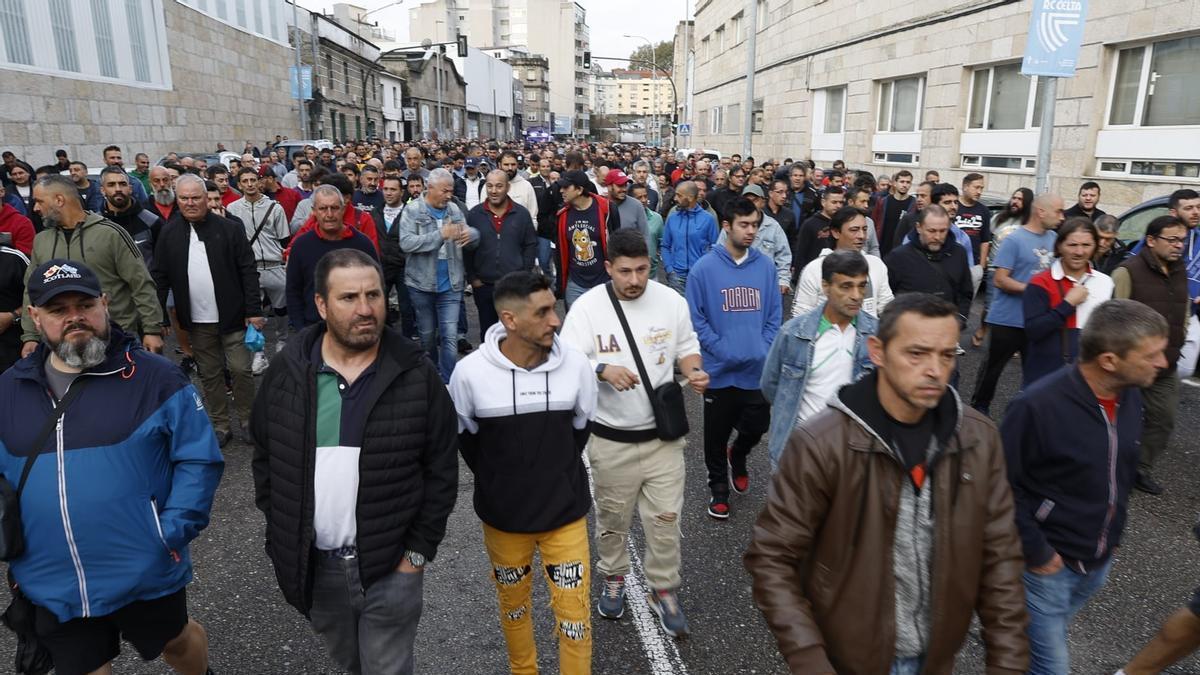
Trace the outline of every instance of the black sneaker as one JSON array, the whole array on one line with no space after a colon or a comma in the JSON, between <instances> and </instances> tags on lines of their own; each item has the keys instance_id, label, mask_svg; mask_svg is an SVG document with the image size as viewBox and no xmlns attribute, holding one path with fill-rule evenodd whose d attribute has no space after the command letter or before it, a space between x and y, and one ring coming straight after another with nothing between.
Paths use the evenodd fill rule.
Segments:
<instances>
[{"instance_id":1,"label":"black sneaker","mask_svg":"<svg viewBox=\"0 0 1200 675\"><path fill-rule=\"evenodd\" d=\"M197 366L194 358L190 356L185 356L180 362L180 367L186 375L198 374Z\"/></svg>"},{"instance_id":2,"label":"black sneaker","mask_svg":"<svg viewBox=\"0 0 1200 675\"><path fill-rule=\"evenodd\" d=\"M712 495L707 511L709 516L715 519L723 520L728 519L730 509L727 495Z\"/></svg>"},{"instance_id":3,"label":"black sneaker","mask_svg":"<svg viewBox=\"0 0 1200 675\"><path fill-rule=\"evenodd\" d=\"M1134 487L1138 490L1153 496L1161 495L1164 491L1162 486L1146 471L1139 471L1136 475Z\"/></svg>"},{"instance_id":4,"label":"black sneaker","mask_svg":"<svg viewBox=\"0 0 1200 675\"><path fill-rule=\"evenodd\" d=\"M457 348L460 355L466 355L472 352L474 348L472 344L468 340L464 338L460 338L457 343Z\"/></svg>"},{"instance_id":5,"label":"black sneaker","mask_svg":"<svg viewBox=\"0 0 1200 675\"><path fill-rule=\"evenodd\" d=\"M740 495L748 492L750 483L745 457L738 458L734 456L734 448L730 444L727 448L727 461L730 480L730 485L733 492Z\"/></svg>"}]
</instances>

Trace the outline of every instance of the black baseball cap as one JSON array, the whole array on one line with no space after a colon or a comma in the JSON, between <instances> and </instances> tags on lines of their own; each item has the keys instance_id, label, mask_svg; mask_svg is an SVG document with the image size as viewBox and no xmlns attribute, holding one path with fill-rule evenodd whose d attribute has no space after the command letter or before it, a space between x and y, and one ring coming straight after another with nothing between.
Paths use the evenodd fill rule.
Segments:
<instances>
[{"instance_id":1,"label":"black baseball cap","mask_svg":"<svg viewBox=\"0 0 1200 675\"><path fill-rule=\"evenodd\" d=\"M39 265L29 276L28 285L28 292L31 304L38 307L43 306L58 295L67 292L77 292L93 297L100 297L102 293L101 286L97 276L86 266L76 261L56 258Z\"/></svg>"},{"instance_id":2,"label":"black baseball cap","mask_svg":"<svg viewBox=\"0 0 1200 675\"><path fill-rule=\"evenodd\" d=\"M556 182L556 186L560 189L567 186L574 186L583 190L587 193L595 193L595 186L584 171L580 170L574 170L563 173Z\"/></svg>"}]
</instances>

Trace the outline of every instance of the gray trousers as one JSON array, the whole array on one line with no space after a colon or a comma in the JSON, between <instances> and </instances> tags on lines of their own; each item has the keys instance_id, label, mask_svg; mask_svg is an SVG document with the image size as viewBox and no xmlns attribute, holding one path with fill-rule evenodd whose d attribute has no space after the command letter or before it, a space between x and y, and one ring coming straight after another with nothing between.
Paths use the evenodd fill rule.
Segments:
<instances>
[{"instance_id":1,"label":"gray trousers","mask_svg":"<svg viewBox=\"0 0 1200 675\"><path fill-rule=\"evenodd\" d=\"M1143 401L1143 419L1140 454L1140 470L1149 471L1167 447L1175 425L1179 400L1179 378L1173 367L1160 372L1151 386L1141 390Z\"/></svg>"},{"instance_id":2,"label":"gray trousers","mask_svg":"<svg viewBox=\"0 0 1200 675\"><path fill-rule=\"evenodd\" d=\"M251 354L244 345L245 330L221 334L216 324L193 324L189 333L194 358L196 362L210 419L215 432L219 435L231 430L228 396L223 375L226 366L230 371L233 385L234 411L241 425L248 424L252 403L256 393L251 368Z\"/></svg>"},{"instance_id":3,"label":"gray trousers","mask_svg":"<svg viewBox=\"0 0 1200 675\"><path fill-rule=\"evenodd\" d=\"M411 675L414 671L413 647L422 607L423 573L392 572L364 591L361 584L357 559L331 559L318 556L310 618L313 628L325 641L330 657L341 667L353 675Z\"/></svg>"}]
</instances>

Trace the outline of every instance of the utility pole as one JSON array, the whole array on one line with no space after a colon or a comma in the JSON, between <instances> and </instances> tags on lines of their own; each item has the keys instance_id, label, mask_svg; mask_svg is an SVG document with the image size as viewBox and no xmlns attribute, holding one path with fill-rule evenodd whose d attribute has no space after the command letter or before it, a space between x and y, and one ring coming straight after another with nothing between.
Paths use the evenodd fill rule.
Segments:
<instances>
[{"instance_id":1,"label":"utility pole","mask_svg":"<svg viewBox=\"0 0 1200 675\"><path fill-rule=\"evenodd\" d=\"M302 33L299 28L297 3L292 1L293 11L292 25L294 41L296 78L297 78L297 100L301 133L300 138L307 138L308 132L307 110L303 96L303 85L301 73L302 67L301 63ZM314 69L317 64L313 63Z\"/></svg>"},{"instance_id":2,"label":"utility pole","mask_svg":"<svg viewBox=\"0 0 1200 675\"><path fill-rule=\"evenodd\" d=\"M1038 151L1036 163L1035 194L1042 194L1048 191L1048 183L1054 127L1056 101L1057 77L1046 77L1046 85L1043 98L1040 123Z\"/></svg>"},{"instance_id":3,"label":"utility pole","mask_svg":"<svg viewBox=\"0 0 1200 675\"><path fill-rule=\"evenodd\" d=\"M749 33L745 41L747 52L747 63L746 86L744 109L742 156L744 158L752 155L752 135L756 56L757 12L757 0L746 0L744 23L748 20Z\"/></svg>"}]
</instances>

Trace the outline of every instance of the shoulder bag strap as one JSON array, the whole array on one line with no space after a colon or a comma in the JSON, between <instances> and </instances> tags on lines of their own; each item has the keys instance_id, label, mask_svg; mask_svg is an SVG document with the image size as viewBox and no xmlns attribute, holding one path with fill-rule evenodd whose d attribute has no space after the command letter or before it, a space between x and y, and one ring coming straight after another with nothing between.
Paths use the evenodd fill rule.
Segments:
<instances>
[{"instance_id":1,"label":"shoulder bag strap","mask_svg":"<svg viewBox=\"0 0 1200 675\"><path fill-rule=\"evenodd\" d=\"M19 499L35 461L41 453L41 449L48 437L54 430L69 404L75 400L82 389L85 376L78 376L62 399L58 400L51 415L45 422L37 437L36 441L33 445L25 463L16 491L17 498Z\"/></svg>"},{"instance_id":2,"label":"shoulder bag strap","mask_svg":"<svg viewBox=\"0 0 1200 675\"><path fill-rule=\"evenodd\" d=\"M272 201L261 223L257 227L252 238L249 241L249 245L251 249L261 234L263 230L269 221L272 210L276 204L276 202Z\"/></svg>"},{"instance_id":3,"label":"shoulder bag strap","mask_svg":"<svg viewBox=\"0 0 1200 675\"><path fill-rule=\"evenodd\" d=\"M614 309L623 329L633 355L639 376L648 396L652 394L653 388L631 330L611 282L606 284L606 289ZM651 397L652 405L654 399Z\"/></svg>"}]
</instances>

